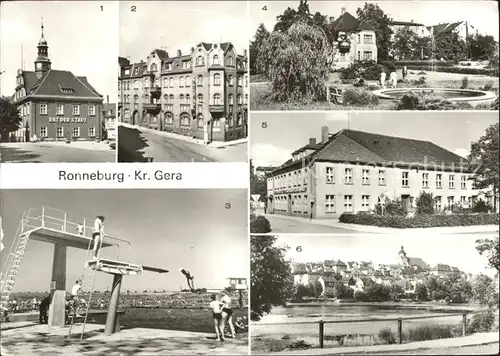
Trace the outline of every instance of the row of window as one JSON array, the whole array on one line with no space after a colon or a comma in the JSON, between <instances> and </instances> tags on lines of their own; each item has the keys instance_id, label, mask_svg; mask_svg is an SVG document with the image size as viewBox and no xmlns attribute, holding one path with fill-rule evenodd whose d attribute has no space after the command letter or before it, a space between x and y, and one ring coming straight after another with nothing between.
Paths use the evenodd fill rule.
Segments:
<instances>
[{"instance_id":1,"label":"row of window","mask_svg":"<svg viewBox=\"0 0 500 356\"><path fill-rule=\"evenodd\" d=\"M304 177L302 170L292 172L275 177L275 187L276 189L299 186L303 185L307 185L307 177ZM351 185L354 184L354 172L353 168L344 168L343 183L347 185ZM336 182L335 167L326 167L326 172L325 176L327 184L335 184ZM362 174L361 179L362 185L371 185L371 173L370 169L362 169ZM409 189L410 185L409 171L403 171L401 174L401 186ZM430 183L429 173L424 172L421 176L421 188L430 188ZM378 186L386 186L386 170L378 170ZM443 173L437 173L435 177L435 187L439 189L443 188ZM456 189L455 174L448 174L448 189ZM467 189L468 176L462 175L460 178L460 189Z\"/></svg>"},{"instance_id":2,"label":"row of window","mask_svg":"<svg viewBox=\"0 0 500 356\"><path fill-rule=\"evenodd\" d=\"M56 137L61 138L65 137L64 136L64 127L61 127L61 126L56 128ZM41 127L40 130L40 138L44 138L48 137L48 128L46 127ZM73 127L71 131L72 131L72 137L80 137L80 127ZM88 137L95 137L96 135L96 131L95 127L91 127L89 128L88 129Z\"/></svg>"},{"instance_id":3,"label":"row of window","mask_svg":"<svg viewBox=\"0 0 500 356\"><path fill-rule=\"evenodd\" d=\"M212 99L210 105L225 105L221 94L217 93L212 96ZM191 98L190 94L180 94L178 98L181 105L184 103L191 105ZM239 94L237 96L237 102L239 105L248 104L248 94L243 95ZM175 94L167 95L166 93L163 97L165 103L169 103L175 101ZM229 93L228 98L228 105L234 105L234 95ZM123 95L123 103L130 103L131 94ZM197 104L203 104L203 94L197 94ZM144 101L149 102L150 97L148 94L144 94L143 97ZM133 95L133 102L139 102L139 95ZM154 103L158 103L155 100Z\"/></svg>"},{"instance_id":4,"label":"row of window","mask_svg":"<svg viewBox=\"0 0 500 356\"><path fill-rule=\"evenodd\" d=\"M141 87L141 81L139 80L118 82L118 89L130 90L131 82L133 86L133 90L145 89L149 89L152 84L149 79L144 79ZM201 87L204 85L204 78L201 74L196 77L196 82L193 82L190 76L182 76L178 78L178 87L182 88L186 87L187 88L191 87L191 85ZM163 78L163 88L172 88L176 87L176 78L172 77L168 78ZM243 82L245 87L248 87L248 78L240 75L237 78L237 84L239 87L243 87ZM222 82L222 75L216 72L213 76L213 86L220 86ZM229 74L228 79L228 86L234 86L234 76ZM160 87L160 80L161 79L157 78L154 83L155 87Z\"/></svg>"},{"instance_id":5,"label":"row of window","mask_svg":"<svg viewBox=\"0 0 500 356\"><path fill-rule=\"evenodd\" d=\"M159 118L161 119L164 115L164 120L165 124L170 125L174 125L174 116L172 112L165 112L164 114L156 115L152 115L152 122L156 122ZM228 117L226 122L228 127L242 126L243 122L243 116L240 114L236 115L236 120L234 119L232 113ZM180 114L180 125L183 126L190 127L192 120L191 115L184 113ZM221 123L221 118L215 118L211 120L214 131L220 131ZM204 128L204 119L203 114L199 113L196 117L197 123L198 128ZM129 120L131 116L129 110L125 108L124 113L124 117ZM148 116L143 114L142 119L143 124L148 122Z\"/></svg>"},{"instance_id":6,"label":"row of window","mask_svg":"<svg viewBox=\"0 0 500 356\"><path fill-rule=\"evenodd\" d=\"M80 105L76 104L72 104L72 115L75 116L79 116L80 114ZM40 114L43 115L47 115L48 113L48 105L46 104L40 104ZM64 104L57 104L56 109L56 114L59 115L64 115ZM91 116L95 116L96 112L96 110L95 105L89 105L88 108L88 115Z\"/></svg>"}]
</instances>

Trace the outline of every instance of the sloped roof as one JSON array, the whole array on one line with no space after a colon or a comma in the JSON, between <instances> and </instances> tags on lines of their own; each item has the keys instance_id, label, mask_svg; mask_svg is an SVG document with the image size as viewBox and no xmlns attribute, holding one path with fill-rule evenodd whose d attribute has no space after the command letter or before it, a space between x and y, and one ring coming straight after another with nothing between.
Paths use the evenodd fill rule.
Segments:
<instances>
[{"instance_id":1,"label":"sloped roof","mask_svg":"<svg viewBox=\"0 0 500 356\"><path fill-rule=\"evenodd\" d=\"M120 67L130 65L130 61L127 58L123 57L118 57L118 62L120 66Z\"/></svg>"},{"instance_id":2,"label":"sloped roof","mask_svg":"<svg viewBox=\"0 0 500 356\"><path fill-rule=\"evenodd\" d=\"M22 74L24 81L24 85L27 92L28 94L30 91L36 84L39 80L37 77L35 72L29 71L23 71Z\"/></svg>"},{"instance_id":3,"label":"sloped roof","mask_svg":"<svg viewBox=\"0 0 500 356\"><path fill-rule=\"evenodd\" d=\"M335 30L345 32L347 33L365 30L370 31L375 31L374 27L364 21L360 21L353 16L349 12L345 12L341 16L336 19L332 24L332 26Z\"/></svg>"},{"instance_id":4,"label":"sloped roof","mask_svg":"<svg viewBox=\"0 0 500 356\"><path fill-rule=\"evenodd\" d=\"M55 70L50 69L43 78L40 79L32 89L31 95L61 96L76 97L80 97L103 98L89 83L85 77L76 77L71 71ZM67 93L62 91L63 88L71 89L73 93Z\"/></svg>"},{"instance_id":5,"label":"sloped roof","mask_svg":"<svg viewBox=\"0 0 500 356\"><path fill-rule=\"evenodd\" d=\"M450 32L456 29L462 22L463 21L458 21L460 22L451 23L447 23L430 26L427 27L427 29L431 32L433 28L434 34L442 33L449 32Z\"/></svg>"},{"instance_id":6,"label":"sloped roof","mask_svg":"<svg viewBox=\"0 0 500 356\"><path fill-rule=\"evenodd\" d=\"M324 275L320 277L325 281L323 282L335 282L338 280L332 275Z\"/></svg>"},{"instance_id":7,"label":"sloped roof","mask_svg":"<svg viewBox=\"0 0 500 356\"><path fill-rule=\"evenodd\" d=\"M431 270L436 271L451 272L453 271L451 267L449 265L443 264L438 264Z\"/></svg>"},{"instance_id":8,"label":"sloped roof","mask_svg":"<svg viewBox=\"0 0 500 356\"><path fill-rule=\"evenodd\" d=\"M302 152L302 151L310 149L311 150L316 150L322 147L322 143L318 143L312 144L313 143L309 143L304 146L298 149L293 152L292 151L292 155L296 154L297 153Z\"/></svg>"},{"instance_id":9,"label":"sloped roof","mask_svg":"<svg viewBox=\"0 0 500 356\"><path fill-rule=\"evenodd\" d=\"M294 263L293 262L292 267L293 274L304 274L308 272L308 271L305 264L301 263Z\"/></svg>"},{"instance_id":10,"label":"sloped roof","mask_svg":"<svg viewBox=\"0 0 500 356\"><path fill-rule=\"evenodd\" d=\"M429 268L429 266L420 258L408 257L408 262L410 266L417 266L421 269L424 270L428 270Z\"/></svg>"},{"instance_id":11,"label":"sloped roof","mask_svg":"<svg viewBox=\"0 0 500 356\"><path fill-rule=\"evenodd\" d=\"M392 25L398 26L396 25L403 26L424 26L423 24L419 23L410 22L404 21L393 21L389 24Z\"/></svg>"},{"instance_id":12,"label":"sloped roof","mask_svg":"<svg viewBox=\"0 0 500 356\"><path fill-rule=\"evenodd\" d=\"M168 58L169 56L168 57L168 52L164 51L166 50L159 49L155 49L153 52L162 60Z\"/></svg>"},{"instance_id":13,"label":"sloped roof","mask_svg":"<svg viewBox=\"0 0 500 356\"><path fill-rule=\"evenodd\" d=\"M220 43L220 47L225 53L233 47L232 43L228 42L222 42L224 43ZM213 43L210 43L202 42L198 45L202 45L207 51L212 49Z\"/></svg>"}]
</instances>

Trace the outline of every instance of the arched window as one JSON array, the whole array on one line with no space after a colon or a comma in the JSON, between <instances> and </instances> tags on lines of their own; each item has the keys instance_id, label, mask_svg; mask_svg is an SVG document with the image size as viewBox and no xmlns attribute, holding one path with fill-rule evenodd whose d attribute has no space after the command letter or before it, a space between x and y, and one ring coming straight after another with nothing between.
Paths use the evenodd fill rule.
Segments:
<instances>
[{"instance_id":1,"label":"arched window","mask_svg":"<svg viewBox=\"0 0 500 356\"><path fill-rule=\"evenodd\" d=\"M180 94L179 99L180 99L180 103L183 103L184 99L184 95L182 94Z\"/></svg>"},{"instance_id":2,"label":"arched window","mask_svg":"<svg viewBox=\"0 0 500 356\"><path fill-rule=\"evenodd\" d=\"M228 99L229 105L234 105L234 98L232 94L229 94Z\"/></svg>"},{"instance_id":3,"label":"arched window","mask_svg":"<svg viewBox=\"0 0 500 356\"><path fill-rule=\"evenodd\" d=\"M170 112L166 112L165 115L165 123L168 124L173 124L173 113Z\"/></svg>"},{"instance_id":4,"label":"arched window","mask_svg":"<svg viewBox=\"0 0 500 356\"><path fill-rule=\"evenodd\" d=\"M184 87L184 77L180 77L179 81L180 81L179 85L180 87Z\"/></svg>"},{"instance_id":5,"label":"arched window","mask_svg":"<svg viewBox=\"0 0 500 356\"><path fill-rule=\"evenodd\" d=\"M237 115L237 123L236 121L237 126L241 126L242 122L242 115L243 114L239 113Z\"/></svg>"},{"instance_id":6,"label":"arched window","mask_svg":"<svg viewBox=\"0 0 500 356\"><path fill-rule=\"evenodd\" d=\"M188 94L186 94L185 99L186 99L186 103L191 104L190 101L190 95Z\"/></svg>"},{"instance_id":7,"label":"arched window","mask_svg":"<svg viewBox=\"0 0 500 356\"><path fill-rule=\"evenodd\" d=\"M221 123L220 118L214 118L216 119L212 119L212 125L213 131L220 131L221 125Z\"/></svg>"},{"instance_id":8,"label":"arched window","mask_svg":"<svg viewBox=\"0 0 500 356\"><path fill-rule=\"evenodd\" d=\"M151 64L150 68L150 72L156 73L157 71L157 66L154 62L153 64Z\"/></svg>"},{"instance_id":9,"label":"arched window","mask_svg":"<svg viewBox=\"0 0 500 356\"><path fill-rule=\"evenodd\" d=\"M134 102L137 102L139 98L139 97L136 93L134 96Z\"/></svg>"},{"instance_id":10,"label":"arched window","mask_svg":"<svg viewBox=\"0 0 500 356\"><path fill-rule=\"evenodd\" d=\"M240 94L239 93L237 97L238 103L238 104L242 104L242 95Z\"/></svg>"},{"instance_id":11,"label":"arched window","mask_svg":"<svg viewBox=\"0 0 500 356\"><path fill-rule=\"evenodd\" d=\"M190 126L190 115L186 113L182 113L180 116L180 122L181 126L185 126L186 127Z\"/></svg>"},{"instance_id":12,"label":"arched window","mask_svg":"<svg viewBox=\"0 0 500 356\"><path fill-rule=\"evenodd\" d=\"M196 60L196 65L204 65L204 60L203 56L198 56Z\"/></svg>"},{"instance_id":13,"label":"arched window","mask_svg":"<svg viewBox=\"0 0 500 356\"><path fill-rule=\"evenodd\" d=\"M171 94L169 96L169 101L172 101L170 102L174 101L174 96L175 95Z\"/></svg>"},{"instance_id":14,"label":"arched window","mask_svg":"<svg viewBox=\"0 0 500 356\"><path fill-rule=\"evenodd\" d=\"M198 104L202 104L203 102L203 94L198 94L197 98L198 102Z\"/></svg>"},{"instance_id":15,"label":"arched window","mask_svg":"<svg viewBox=\"0 0 500 356\"><path fill-rule=\"evenodd\" d=\"M169 101L168 100L168 95L166 94L165 93L163 97L165 102Z\"/></svg>"},{"instance_id":16,"label":"arched window","mask_svg":"<svg viewBox=\"0 0 500 356\"><path fill-rule=\"evenodd\" d=\"M232 114L229 114L227 121L228 122L228 126L231 127L232 127L234 123L233 116Z\"/></svg>"},{"instance_id":17,"label":"arched window","mask_svg":"<svg viewBox=\"0 0 500 356\"><path fill-rule=\"evenodd\" d=\"M219 65L219 59L218 55L214 55L213 58L213 65Z\"/></svg>"},{"instance_id":18,"label":"arched window","mask_svg":"<svg viewBox=\"0 0 500 356\"><path fill-rule=\"evenodd\" d=\"M133 88L134 86L134 90L138 90L138 82L136 79L134 82Z\"/></svg>"},{"instance_id":19,"label":"arched window","mask_svg":"<svg viewBox=\"0 0 500 356\"><path fill-rule=\"evenodd\" d=\"M190 76L186 76L185 82L185 86L188 87L192 86L191 85L191 80Z\"/></svg>"},{"instance_id":20,"label":"arched window","mask_svg":"<svg viewBox=\"0 0 500 356\"><path fill-rule=\"evenodd\" d=\"M160 81L158 77L155 81L155 86L158 87L160 86Z\"/></svg>"},{"instance_id":21,"label":"arched window","mask_svg":"<svg viewBox=\"0 0 500 356\"><path fill-rule=\"evenodd\" d=\"M124 117L127 119L131 118L130 117L130 111L127 109L125 109L124 112Z\"/></svg>"},{"instance_id":22,"label":"arched window","mask_svg":"<svg viewBox=\"0 0 500 356\"><path fill-rule=\"evenodd\" d=\"M229 75L228 80L230 86L233 86L234 84L234 79L232 75Z\"/></svg>"},{"instance_id":23,"label":"arched window","mask_svg":"<svg viewBox=\"0 0 500 356\"><path fill-rule=\"evenodd\" d=\"M199 87L203 86L203 77L202 75L198 75L197 80L197 86L199 86Z\"/></svg>"},{"instance_id":24,"label":"arched window","mask_svg":"<svg viewBox=\"0 0 500 356\"><path fill-rule=\"evenodd\" d=\"M164 78L164 87L168 87L168 78Z\"/></svg>"},{"instance_id":25,"label":"arched window","mask_svg":"<svg viewBox=\"0 0 500 356\"><path fill-rule=\"evenodd\" d=\"M233 62L233 57L228 57L227 61L227 65L229 66L233 66L234 65Z\"/></svg>"},{"instance_id":26,"label":"arched window","mask_svg":"<svg viewBox=\"0 0 500 356\"><path fill-rule=\"evenodd\" d=\"M238 76L238 86L242 86L242 76Z\"/></svg>"},{"instance_id":27,"label":"arched window","mask_svg":"<svg viewBox=\"0 0 500 356\"><path fill-rule=\"evenodd\" d=\"M173 88L174 86L174 79L172 78L169 79L170 88Z\"/></svg>"},{"instance_id":28,"label":"arched window","mask_svg":"<svg viewBox=\"0 0 500 356\"><path fill-rule=\"evenodd\" d=\"M222 105L221 99L221 95L217 93L216 94L215 93L213 97L214 103L214 105Z\"/></svg>"},{"instance_id":29,"label":"arched window","mask_svg":"<svg viewBox=\"0 0 500 356\"><path fill-rule=\"evenodd\" d=\"M248 94L245 94L244 100L244 104L247 104L248 102Z\"/></svg>"},{"instance_id":30,"label":"arched window","mask_svg":"<svg viewBox=\"0 0 500 356\"><path fill-rule=\"evenodd\" d=\"M197 119L197 124L198 128L203 128L204 126L204 121L203 116L200 112L200 114L198 114Z\"/></svg>"},{"instance_id":31,"label":"arched window","mask_svg":"<svg viewBox=\"0 0 500 356\"><path fill-rule=\"evenodd\" d=\"M214 76L214 86L219 86L221 85L220 80L220 75L219 73L215 73Z\"/></svg>"}]
</instances>

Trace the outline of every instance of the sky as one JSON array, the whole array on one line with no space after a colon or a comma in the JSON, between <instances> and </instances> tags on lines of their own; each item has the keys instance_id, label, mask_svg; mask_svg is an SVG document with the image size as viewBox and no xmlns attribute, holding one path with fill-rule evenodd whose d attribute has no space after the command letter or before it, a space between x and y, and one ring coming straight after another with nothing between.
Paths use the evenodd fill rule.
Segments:
<instances>
[{"instance_id":1,"label":"sky","mask_svg":"<svg viewBox=\"0 0 500 356\"><path fill-rule=\"evenodd\" d=\"M195 278L195 288L223 288L229 285L227 277L248 277L247 190L145 190L2 190L4 241L5 248L2 252L2 262L8 253L23 212L29 209L44 206L63 210L72 216L87 217L92 222L96 215L105 215L105 231L108 235L130 241L132 245L131 262L148 266L170 270L166 275L146 272L138 276L124 276L122 290L157 290L178 291L180 287L187 288L184 276L178 270L182 267L191 271ZM50 285L53 253L53 245L33 240L29 244L13 291L46 291ZM76 279L82 275L86 251L68 247L67 256L67 274L66 289L70 290ZM103 290L112 283L112 275L97 273L96 289ZM116 250L103 250L101 257L116 259ZM121 248L120 260L126 259L126 248ZM226 204L231 204L230 210L226 208Z\"/></svg>"},{"instance_id":2,"label":"sky","mask_svg":"<svg viewBox=\"0 0 500 356\"><path fill-rule=\"evenodd\" d=\"M247 1L161 1L146 1L134 2L120 1L120 56L129 58L134 62L144 61L152 50L164 46L171 57L176 55L178 48L184 53L188 53L191 47L195 47L199 42L232 42L238 54L243 54L243 50L248 48L250 38L255 30L249 28ZM134 13L132 8L132 6L136 6Z\"/></svg>"},{"instance_id":3,"label":"sky","mask_svg":"<svg viewBox=\"0 0 500 356\"><path fill-rule=\"evenodd\" d=\"M402 112L362 112L354 113L324 112L252 113L250 131L251 154L255 167L264 166L280 165L290 158L293 151L307 144L310 137L315 137L319 143L321 136L321 126L328 126L331 134L343 129L349 129L356 130L386 135L430 141L465 158L469 154L471 142L476 140L483 135L487 127L498 122L498 113L492 112L471 113L467 112L427 112L423 114L419 112ZM288 127L286 134L286 139L278 140L281 136L284 127Z\"/></svg>"},{"instance_id":4,"label":"sky","mask_svg":"<svg viewBox=\"0 0 500 356\"><path fill-rule=\"evenodd\" d=\"M37 45L41 35L41 19L43 16L44 28L44 36L48 43L49 56L52 62L52 69L72 71L76 76L86 76L91 84L105 99L108 94L111 102L116 102L117 98L118 48L118 9L117 2L69 1L39 1L33 2L23 1L2 2L0 9L0 40L1 44L0 71L6 71L1 76L1 94L6 96L14 93L16 81L17 70L21 68L21 43L23 48L24 70L34 71L34 62L37 56Z\"/></svg>"},{"instance_id":5,"label":"sky","mask_svg":"<svg viewBox=\"0 0 500 356\"><path fill-rule=\"evenodd\" d=\"M463 1L440 1L428 0L426 1L380 1L376 2L383 11L395 21L412 21L429 26L450 22L467 21L481 33L493 36L498 41L499 26L498 21L498 9L496 1L479 0ZM252 37L260 23L264 24L269 31L273 29L276 22L276 16L280 15L289 7L297 9L299 1L255 1L251 0L250 5L251 26L253 30ZM336 18L341 15L341 9L344 8L355 17L357 8L364 6L365 1L308 1L309 7L311 13L319 12L324 15ZM267 10L262 9L266 6Z\"/></svg>"},{"instance_id":6,"label":"sky","mask_svg":"<svg viewBox=\"0 0 500 356\"><path fill-rule=\"evenodd\" d=\"M470 235L464 234L451 234L437 235L433 234L405 235L400 234L384 235L383 238L372 235L351 235L278 235L277 244L281 246L290 246L286 257L297 262L310 262L337 259L345 261L370 261L380 264L397 264L397 256L402 244L408 257L420 258L432 267L437 263L446 264L457 267L462 271L474 274L482 273L492 276L497 271L487 268L487 257L479 255L475 247L475 240L481 238L493 238L493 236Z\"/></svg>"}]
</instances>

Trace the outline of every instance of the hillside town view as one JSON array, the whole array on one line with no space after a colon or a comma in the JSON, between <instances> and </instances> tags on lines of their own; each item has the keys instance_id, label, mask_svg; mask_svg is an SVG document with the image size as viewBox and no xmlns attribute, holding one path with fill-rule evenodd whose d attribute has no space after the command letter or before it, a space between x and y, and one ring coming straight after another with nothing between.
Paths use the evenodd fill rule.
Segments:
<instances>
[{"instance_id":1,"label":"hillside town view","mask_svg":"<svg viewBox=\"0 0 500 356\"><path fill-rule=\"evenodd\" d=\"M395 3L389 1L375 2L343 2L301 0L266 4L259 2L251 3L251 19L256 31L250 45L251 110L431 110L498 109L498 12L494 2L484 2L474 9L474 16L453 2L430 3L416 2Z\"/></svg>"}]
</instances>

